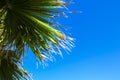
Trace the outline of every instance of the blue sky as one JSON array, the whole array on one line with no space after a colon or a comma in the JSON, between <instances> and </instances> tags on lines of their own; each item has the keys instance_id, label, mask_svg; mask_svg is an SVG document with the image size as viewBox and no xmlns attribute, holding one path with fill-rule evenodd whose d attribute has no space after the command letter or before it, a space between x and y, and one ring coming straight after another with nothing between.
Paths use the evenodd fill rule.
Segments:
<instances>
[{"instance_id":1,"label":"blue sky","mask_svg":"<svg viewBox=\"0 0 120 80\"><path fill-rule=\"evenodd\" d=\"M75 42L75 46L72 50L69 55L67 53L63 52L63 57L62 59L60 56L56 56L55 55L56 59L54 62L48 62L48 66L47 66L43 68L40 64L38 69L36 66L36 61L33 56L34 56L31 52L26 56L24 60L25 64L25 68L32 74L34 80L120 80L120 21L120 4L119 6L120 1L118 0L73 0L74 3L69 6L68 6L70 10L76 10L82 12L80 13L70 14L66 14L70 17L66 18L59 18L58 21L64 26L69 28L68 32L71 33L74 38L76 38Z\"/></svg>"}]
</instances>

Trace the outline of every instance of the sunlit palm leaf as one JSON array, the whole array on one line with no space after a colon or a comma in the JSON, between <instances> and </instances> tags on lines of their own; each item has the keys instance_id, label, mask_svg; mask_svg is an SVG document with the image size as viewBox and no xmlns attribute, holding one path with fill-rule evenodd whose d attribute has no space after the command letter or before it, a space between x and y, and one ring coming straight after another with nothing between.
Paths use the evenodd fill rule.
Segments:
<instances>
[{"instance_id":1,"label":"sunlit palm leaf","mask_svg":"<svg viewBox=\"0 0 120 80\"><path fill-rule=\"evenodd\" d=\"M22 56L24 52L25 48L25 47L29 47L34 53L37 59L41 60L42 61L47 58L48 59L52 58L50 57L52 53L57 53L61 54L60 49L61 48L70 50L68 46L71 45L71 41L70 43L71 38L67 37L63 32L59 31L55 25L58 25L53 22L52 23L52 19L60 13L61 15L61 13L58 8L61 8L70 3L63 2L62 0L0 0L0 80L18 80L27 79L28 75L28 74L25 70L20 67L19 63Z\"/></svg>"},{"instance_id":2,"label":"sunlit palm leaf","mask_svg":"<svg viewBox=\"0 0 120 80\"><path fill-rule=\"evenodd\" d=\"M51 19L53 19L55 15L59 13L58 8L62 8L61 7L66 5L68 3L66 3L61 0L6 0L6 4L3 4L3 5L1 9L5 10L1 12L1 16L3 12L6 15L4 19L4 32L3 34L5 43L7 44L7 48L8 46L8 45L14 49L18 51L18 53L20 53L24 52L24 47L26 46L30 47L35 54L38 59L42 60L48 56L50 52L58 52L54 50L58 50L59 52L59 47L66 48L66 44L69 45L68 41L66 42L64 41L68 39L67 38L63 33L57 30L58 29L52 26L56 24L52 23ZM0 3L2 3L1 1Z\"/></svg>"}]
</instances>

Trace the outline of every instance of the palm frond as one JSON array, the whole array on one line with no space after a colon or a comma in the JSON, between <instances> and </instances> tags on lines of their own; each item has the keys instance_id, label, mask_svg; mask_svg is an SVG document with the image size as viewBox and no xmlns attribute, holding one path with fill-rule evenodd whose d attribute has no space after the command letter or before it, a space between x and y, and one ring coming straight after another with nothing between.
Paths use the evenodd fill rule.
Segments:
<instances>
[{"instance_id":1,"label":"palm frond","mask_svg":"<svg viewBox=\"0 0 120 80\"><path fill-rule=\"evenodd\" d=\"M28 80L29 79L29 75L27 71L26 71L21 67L20 66L20 59L19 61L18 56L15 51L9 50L1 50L0 53L1 51L0 58L0 80L21 80L25 79Z\"/></svg>"},{"instance_id":2,"label":"palm frond","mask_svg":"<svg viewBox=\"0 0 120 80\"><path fill-rule=\"evenodd\" d=\"M61 11L59 11L59 8L61 8L69 4L69 2L63 2L63 0L0 0L0 80L18 80L29 79L29 75L20 65L21 59L24 52L25 54L26 46L31 49L34 53L37 59L39 59L41 62L47 58L47 59L51 59L52 52L53 53L61 54L60 48L61 50L61 48L69 50L70 46L72 46L72 40L71 38L67 36L55 26L56 25L53 21L52 23L52 19L54 19L56 15L61 14Z\"/></svg>"},{"instance_id":3,"label":"palm frond","mask_svg":"<svg viewBox=\"0 0 120 80\"><path fill-rule=\"evenodd\" d=\"M51 55L49 54L51 53L59 51L60 47L66 49L68 49L67 45L68 46L70 42L68 41L68 37L62 32L57 29L57 28L52 26L52 25L56 25L50 20L54 18L54 15L59 14L59 12L58 8L60 8L66 5L68 3L61 0L6 0L6 4L3 5L1 9L1 11L3 8L4 12L2 11L1 12L0 14L3 16L3 12L5 14L4 21L4 29L3 34L4 38L2 43L6 43L7 45L7 49L9 45L9 47L14 49L15 50L20 54L24 52L24 47L27 46L32 49L32 50L38 59L42 60L41 61ZM2 3L1 1L0 4Z\"/></svg>"}]
</instances>

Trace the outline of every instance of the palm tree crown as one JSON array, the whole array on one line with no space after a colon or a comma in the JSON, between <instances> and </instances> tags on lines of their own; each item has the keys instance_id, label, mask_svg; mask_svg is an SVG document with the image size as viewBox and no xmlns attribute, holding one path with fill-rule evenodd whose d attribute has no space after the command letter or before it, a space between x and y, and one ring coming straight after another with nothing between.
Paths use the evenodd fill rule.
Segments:
<instances>
[{"instance_id":1,"label":"palm tree crown","mask_svg":"<svg viewBox=\"0 0 120 80\"><path fill-rule=\"evenodd\" d=\"M0 43L1 44L0 48L1 52L0 61L0 76L1 80L12 80L17 79L19 80L23 78L27 79L28 73L19 66L22 55L25 53L26 47L30 48L34 53L37 59L38 59L41 61L45 60L46 59L50 59L51 57L51 53L57 53L57 51L60 55L60 48L69 49L67 46L71 44L70 38L66 36L63 32L59 31L57 26L58 25L51 21L55 18L55 16L62 12L58 9L67 5L68 3L61 0L0 0ZM4 65L5 67L6 65L6 69L10 69L11 70L7 73L5 73Z\"/></svg>"}]
</instances>

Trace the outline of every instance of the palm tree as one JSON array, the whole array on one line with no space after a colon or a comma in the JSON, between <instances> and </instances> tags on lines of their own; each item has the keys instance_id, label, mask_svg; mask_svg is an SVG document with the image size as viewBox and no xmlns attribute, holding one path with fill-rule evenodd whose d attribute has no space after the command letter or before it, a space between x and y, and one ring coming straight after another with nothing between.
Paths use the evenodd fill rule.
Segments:
<instances>
[{"instance_id":1,"label":"palm tree","mask_svg":"<svg viewBox=\"0 0 120 80\"><path fill-rule=\"evenodd\" d=\"M62 32L58 29L58 24L52 21L57 15L62 13L59 9L70 3L68 2L64 2L61 0L0 0L0 44L1 45L0 48L0 80L15 80L28 79L29 74L19 65L22 63L20 63L23 56L27 47L31 49L35 55L37 59L41 61L42 62L47 59L51 59L52 55L51 54L55 53L61 54L60 49L60 48L67 49L69 50L68 46L72 44L70 44L71 42L69 37L68 37Z\"/></svg>"}]
</instances>

